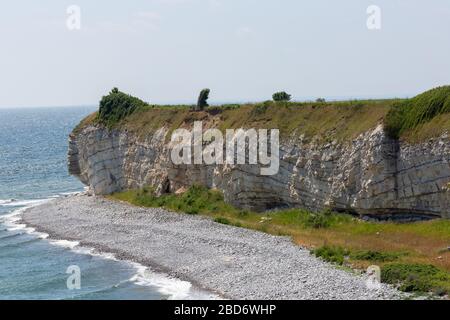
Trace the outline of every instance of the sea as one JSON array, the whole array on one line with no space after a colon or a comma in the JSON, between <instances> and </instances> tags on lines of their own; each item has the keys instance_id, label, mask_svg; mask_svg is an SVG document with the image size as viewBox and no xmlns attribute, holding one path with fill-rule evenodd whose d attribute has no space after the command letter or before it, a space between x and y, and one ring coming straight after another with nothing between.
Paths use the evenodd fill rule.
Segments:
<instances>
[{"instance_id":1,"label":"sea","mask_svg":"<svg viewBox=\"0 0 450 320\"><path fill-rule=\"evenodd\" d=\"M80 247L78 243L59 239L49 239L48 235L20 223L20 213L28 208L59 197L64 197L84 191L84 186L75 178L68 174L67 161L68 136L73 128L86 116L95 111L95 107L53 107L51 108L34 108L0 109L0 300L155 300L178 299L204 299L209 297L207 293L195 290L190 283L172 278L130 261L119 261L111 254L96 251L91 248Z\"/></svg>"}]
</instances>

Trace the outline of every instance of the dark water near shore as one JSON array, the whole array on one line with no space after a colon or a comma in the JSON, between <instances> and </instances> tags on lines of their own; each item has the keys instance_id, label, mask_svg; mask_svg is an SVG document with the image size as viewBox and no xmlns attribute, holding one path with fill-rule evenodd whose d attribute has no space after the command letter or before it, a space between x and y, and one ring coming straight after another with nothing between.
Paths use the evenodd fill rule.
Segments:
<instances>
[{"instance_id":1,"label":"dark water near shore","mask_svg":"<svg viewBox=\"0 0 450 320\"><path fill-rule=\"evenodd\" d=\"M17 225L18 211L46 199L63 196L83 190L83 186L74 178L68 175L66 166L67 138L73 127L85 116L95 110L91 107L74 107L68 108L0 109L0 299L148 299L185 298L189 289L189 284L152 273L141 266L109 259L103 255L92 255L87 249L79 248L73 243L45 239L46 235L36 233L22 225ZM81 273L81 290L71 290L67 289L67 280L70 275L66 273L68 266L79 266Z\"/></svg>"}]
</instances>

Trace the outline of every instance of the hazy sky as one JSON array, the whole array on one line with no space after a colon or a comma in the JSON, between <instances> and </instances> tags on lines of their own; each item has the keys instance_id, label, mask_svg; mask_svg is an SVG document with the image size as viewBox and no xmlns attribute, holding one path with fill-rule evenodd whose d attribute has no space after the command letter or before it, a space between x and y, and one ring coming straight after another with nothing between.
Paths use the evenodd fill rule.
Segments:
<instances>
[{"instance_id":1,"label":"hazy sky","mask_svg":"<svg viewBox=\"0 0 450 320\"><path fill-rule=\"evenodd\" d=\"M210 87L212 101L259 101L269 99L276 90L286 90L297 99L321 97L383 97L412 95L433 87L450 83L450 0L307 0L132 0L128 1L86 0L17 0L3 2L0 12L0 107L77 105L98 103L100 97L114 86L153 103L195 102L200 89ZM381 10L381 30L369 30L366 26L368 5L377 4ZM66 25L67 9L72 4L81 8L81 30L70 31Z\"/></svg>"}]
</instances>

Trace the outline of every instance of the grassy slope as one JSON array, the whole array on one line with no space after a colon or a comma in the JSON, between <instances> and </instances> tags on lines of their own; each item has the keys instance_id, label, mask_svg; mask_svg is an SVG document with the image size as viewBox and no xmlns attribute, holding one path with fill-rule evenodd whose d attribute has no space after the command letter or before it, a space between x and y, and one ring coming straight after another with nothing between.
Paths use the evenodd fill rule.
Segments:
<instances>
[{"instance_id":1,"label":"grassy slope","mask_svg":"<svg viewBox=\"0 0 450 320\"><path fill-rule=\"evenodd\" d=\"M432 119L426 123L420 124L416 127L412 129L405 130L401 135L401 139L407 142L412 143L418 143L429 140L429 139L438 137L445 132L450 132L450 113L444 113L436 116Z\"/></svg>"},{"instance_id":2,"label":"grassy slope","mask_svg":"<svg viewBox=\"0 0 450 320\"><path fill-rule=\"evenodd\" d=\"M429 133L436 133L436 130L429 131L430 127L429 122L433 120L438 116L447 115L450 111L450 86L441 86L423 93L411 99L400 101L394 104L385 119L385 128L387 133L393 137L401 137L405 135L411 138L416 139L420 138ZM444 122L435 122L434 126L438 128L442 132L443 127L447 129L448 124Z\"/></svg>"},{"instance_id":3,"label":"grassy slope","mask_svg":"<svg viewBox=\"0 0 450 320\"><path fill-rule=\"evenodd\" d=\"M312 214L305 210L295 209L281 211L262 215L257 213L239 210L225 203L220 192L197 187L193 187L183 195L167 195L160 197L155 197L150 189L128 191L111 196L112 199L124 201L138 206L151 207L162 207L179 212L186 212L190 214L200 214L211 217L217 222L257 230L276 235L284 235L292 237L294 243L313 249L328 246L342 248L349 254L349 264L354 267L363 269L374 264L388 268L418 265L426 269L429 264L440 269L448 278L434 280L426 280L431 289L450 291L450 251L446 249L450 243L450 220L438 220L408 224L364 222L347 215L329 214L331 213ZM337 257L333 252L332 257Z\"/></svg>"}]
</instances>

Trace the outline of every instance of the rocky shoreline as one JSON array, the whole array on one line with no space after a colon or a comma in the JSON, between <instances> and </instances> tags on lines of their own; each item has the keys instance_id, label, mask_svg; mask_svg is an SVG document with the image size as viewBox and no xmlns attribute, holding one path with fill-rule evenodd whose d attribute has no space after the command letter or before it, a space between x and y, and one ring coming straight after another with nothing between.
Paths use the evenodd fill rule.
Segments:
<instances>
[{"instance_id":1,"label":"rocky shoreline","mask_svg":"<svg viewBox=\"0 0 450 320\"><path fill-rule=\"evenodd\" d=\"M255 231L218 224L205 217L173 213L159 208L140 208L102 198L82 194L59 199L26 210L22 216L24 223L34 227L39 231L48 233L51 238L78 241L83 245L93 247L101 251L113 253L119 258L137 262L179 279L189 281L199 288L207 289L225 298L238 299L329 299L333 300L352 299L401 299L403 295L391 287L383 285L378 289L369 289L366 283L366 277L341 270L312 256L309 251L293 244L289 238L270 235Z\"/></svg>"}]
</instances>

